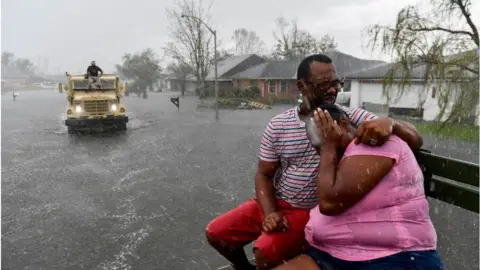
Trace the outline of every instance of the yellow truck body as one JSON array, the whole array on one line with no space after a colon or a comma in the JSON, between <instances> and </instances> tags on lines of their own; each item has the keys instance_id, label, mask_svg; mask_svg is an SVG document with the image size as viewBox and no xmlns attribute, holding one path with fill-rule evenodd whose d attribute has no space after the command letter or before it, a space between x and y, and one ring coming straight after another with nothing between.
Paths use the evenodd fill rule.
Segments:
<instances>
[{"instance_id":1,"label":"yellow truck body","mask_svg":"<svg viewBox=\"0 0 480 270\"><path fill-rule=\"evenodd\" d=\"M70 134L82 129L105 128L112 128L118 130L126 130L126 125L128 121L125 105L121 103L121 98L126 88L120 82L119 77L114 74L104 74L99 78L101 87L95 84L89 87L89 80L83 75L71 75L66 72L67 81L66 85L59 84L59 93L66 91L68 104L66 110L66 118L65 123Z\"/></svg>"}]
</instances>

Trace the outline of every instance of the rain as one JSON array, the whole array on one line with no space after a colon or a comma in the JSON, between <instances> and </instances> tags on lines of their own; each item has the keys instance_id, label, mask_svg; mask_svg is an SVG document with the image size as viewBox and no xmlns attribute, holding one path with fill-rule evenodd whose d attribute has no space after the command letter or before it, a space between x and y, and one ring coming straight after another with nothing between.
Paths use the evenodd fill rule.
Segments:
<instances>
[{"instance_id":1,"label":"rain","mask_svg":"<svg viewBox=\"0 0 480 270\"><path fill-rule=\"evenodd\" d=\"M425 175L434 179L424 187L427 194L440 194L438 199L427 197L430 216L437 235L437 250L447 270L479 269L479 210L464 200L475 194L478 202L478 184L472 178L472 169L479 164L478 35L441 36L436 47L429 41L421 45L430 49L428 55L406 45L385 44L375 33L382 36L381 26L395 27L397 16L402 9L419 5L436 14L442 9L426 0L378 1L307 1L200 0L132 1L87 0L74 2L52 0L48 4L30 0L20 1L6 0L2 2L1 132L2 260L2 269L100 269L104 270L167 269L234 269L207 241L206 231L211 221L255 196L269 196L273 189L254 187L264 133L269 130L277 135L289 128L284 122L281 130L270 128L271 119L304 103L310 108L310 97L300 94L297 69L302 59L309 55L323 53L333 61L338 85L336 103L348 109L363 108L370 114L394 119L389 127L397 136L395 125L404 121L413 125L423 137L422 154L428 167L421 167L423 174L412 175L411 181L400 184L382 196L401 201L415 193L395 195L397 188L422 189ZM322 173L311 174L308 169L319 165L321 146L327 138L320 137L312 112L304 121L299 119L299 132L306 135L298 153L283 156L273 181L276 191L283 189L288 163L296 168L295 177L307 183L285 190L287 200L316 193L316 181ZM435 81L443 71L438 66L415 62L408 71L398 69L407 61L433 56L459 68L450 71L452 76ZM380 165L367 166L367 159L354 164L363 168L355 172L355 178L372 178ZM461 0L468 6L473 21L479 25L480 1ZM389 236L400 233L395 230L375 231L375 243L383 244ZM458 19L463 30L470 31L472 26L456 12L445 24ZM354 194L369 190L362 179L347 191ZM244 247L248 259L255 264L252 242ZM459 187L459 192L442 201L443 195L452 186ZM101 69L101 75L93 75L86 70L93 62ZM303 84L319 88L321 77ZM292 151L292 145L275 145L279 151ZM331 197L342 198L333 181ZM454 163L460 166L456 173L444 172ZM338 208L350 207L348 203L338 202ZM343 162L339 150L336 167ZM345 230L359 230L353 224ZM286 257L282 264L291 264Z\"/></svg>"}]
</instances>

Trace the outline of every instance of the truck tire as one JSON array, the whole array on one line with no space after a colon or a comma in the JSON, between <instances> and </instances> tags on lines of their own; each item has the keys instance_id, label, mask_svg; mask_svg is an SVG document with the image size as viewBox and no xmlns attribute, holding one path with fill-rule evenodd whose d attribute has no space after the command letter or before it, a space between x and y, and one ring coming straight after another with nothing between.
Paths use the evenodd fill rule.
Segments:
<instances>
[{"instance_id":1,"label":"truck tire","mask_svg":"<svg viewBox=\"0 0 480 270\"><path fill-rule=\"evenodd\" d=\"M126 131L127 129L127 123L122 123L118 125L117 126L117 130L120 131Z\"/></svg>"},{"instance_id":2,"label":"truck tire","mask_svg":"<svg viewBox=\"0 0 480 270\"><path fill-rule=\"evenodd\" d=\"M76 134L76 131L73 127L69 126L67 128L68 134Z\"/></svg>"}]
</instances>

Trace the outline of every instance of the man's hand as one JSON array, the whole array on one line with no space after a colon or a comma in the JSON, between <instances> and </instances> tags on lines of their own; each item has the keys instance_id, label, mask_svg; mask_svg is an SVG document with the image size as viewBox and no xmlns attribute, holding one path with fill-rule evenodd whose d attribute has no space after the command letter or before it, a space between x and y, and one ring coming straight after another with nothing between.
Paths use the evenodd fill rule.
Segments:
<instances>
[{"instance_id":1,"label":"man's hand","mask_svg":"<svg viewBox=\"0 0 480 270\"><path fill-rule=\"evenodd\" d=\"M287 219L283 213L279 212L273 212L266 216L263 222L262 226L262 230L265 232L278 232L282 231L284 232L288 230L289 228L289 224Z\"/></svg>"},{"instance_id":2,"label":"man's hand","mask_svg":"<svg viewBox=\"0 0 480 270\"><path fill-rule=\"evenodd\" d=\"M393 119L386 117L388 118L379 118L371 120L367 120L361 123L361 125L357 128L355 136L355 144L363 143L369 145L376 146L380 146L387 142L392 134L393 130L394 123Z\"/></svg>"}]
</instances>

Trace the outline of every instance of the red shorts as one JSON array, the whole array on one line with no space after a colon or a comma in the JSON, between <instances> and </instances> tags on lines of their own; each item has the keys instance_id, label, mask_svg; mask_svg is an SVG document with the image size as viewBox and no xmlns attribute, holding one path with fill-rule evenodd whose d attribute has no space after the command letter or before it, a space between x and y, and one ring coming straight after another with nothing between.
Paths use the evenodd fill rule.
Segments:
<instances>
[{"instance_id":1,"label":"red shorts","mask_svg":"<svg viewBox=\"0 0 480 270\"><path fill-rule=\"evenodd\" d=\"M222 242L228 247L237 248L242 247L255 240L254 249L258 249L265 258L272 262L281 262L289 259L297 255L308 245L305 239L304 230L305 226L309 219L309 209L294 208L288 203L282 200L277 200L277 207L278 211L284 213L289 223L289 230L286 232L276 232L264 233L261 229L264 216L259 204L256 199L250 199L237 207L223 214L211 221L206 230L208 235Z\"/></svg>"}]
</instances>

